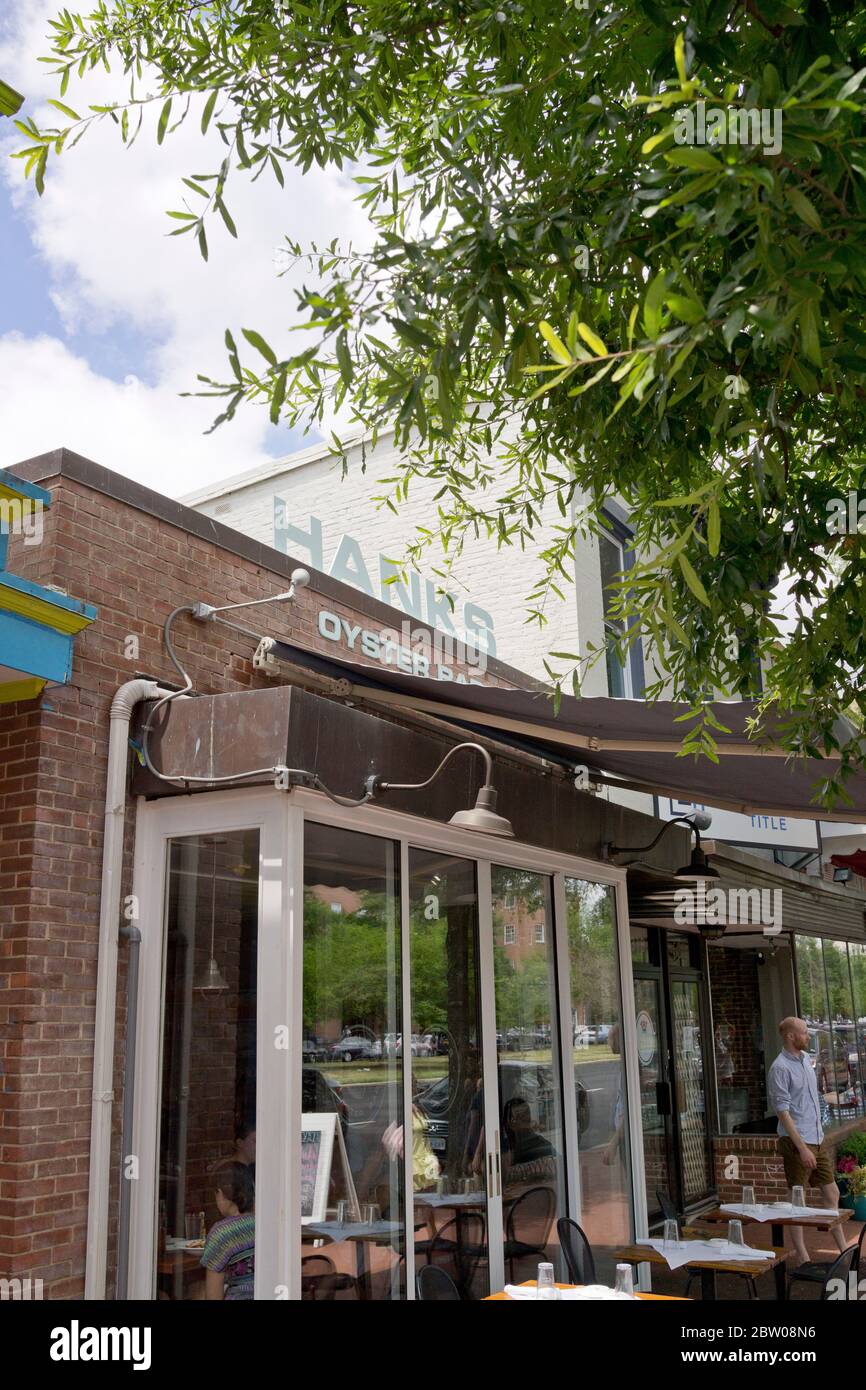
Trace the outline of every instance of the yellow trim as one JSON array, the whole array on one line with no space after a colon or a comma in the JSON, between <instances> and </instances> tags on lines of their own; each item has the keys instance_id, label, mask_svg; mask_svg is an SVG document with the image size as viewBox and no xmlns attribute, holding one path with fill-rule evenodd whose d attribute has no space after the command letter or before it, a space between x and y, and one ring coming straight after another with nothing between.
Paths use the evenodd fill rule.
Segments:
<instances>
[{"instance_id":1,"label":"yellow trim","mask_svg":"<svg viewBox=\"0 0 866 1390\"><path fill-rule=\"evenodd\" d=\"M0 682L0 704L28 700L37 698L46 686L47 680L38 678L32 678L24 680L5 682Z\"/></svg>"},{"instance_id":2,"label":"yellow trim","mask_svg":"<svg viewBox=\"0 0 866 1390\"><path fill-rule=\"evenodd\" d=\"M62 633L69 634L77 633L94 621L80 613L71 611L31 594L26 593L3 584L0 574L0 611L12 612Z\"/></svg>"},{"instance_id":3,"label":"yellow trim","mask_svg":"<svg viewBox=\"0 0 866 1390\"><path fill-rule=\"evenodd\" d=\"M0 481L0 497L10 500L16 500L22 504L22 509L26 509L30 515L37 510L44 510L46 505L41 498L37 499L32 498L30 494Z\"/></svg>"}]
</instances>

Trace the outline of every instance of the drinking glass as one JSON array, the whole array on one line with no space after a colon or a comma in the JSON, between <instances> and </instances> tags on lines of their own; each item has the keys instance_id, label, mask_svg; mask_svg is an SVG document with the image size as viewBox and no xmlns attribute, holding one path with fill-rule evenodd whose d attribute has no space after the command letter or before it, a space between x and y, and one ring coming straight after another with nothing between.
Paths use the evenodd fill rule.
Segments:
<instances>
[{"instance_id":1,"label":"drinking glass","mask_svg":"<svg viewBox=\"0 0 866 1390\"><path fill-rule=\"evenodd\" d=\"M632 1267L629 1264L621 1263L616 1265L616 1276L615 1291L627 1294L633 1296L634 1290Z\"/></svg>"},{"instance_id":2,"label":"drinking glass","mask_svg":"<svg viewBox=\"0 0 866 1390\"><path fill-rule=\"evenodd\" d=\"M361 1208L361 1221L365 1224L375 1224L380 1218L380 1210L379 1206L373 1203L366 1203Z\"/></svg>"},{"instance_id":3,"label":"drinking glass","mask_svg":"<svg viewBox=\"0 0 866 1390\"><path fill-rule=\"evenodd\" d=\"M442 1175L436 1179L436 1193L439 1195L445 1195L448 1191L448 1180L446 1176Z\"/></svg>"},{"instance_id":4,"label":"drinking glass","mask_svg":"<svg viewBox=\"0 0 866 1390\"><path fill-rule=\"evenodd\" d=\"M678 1224L675 1219L666 1219L664 1223L663 1238L663 1245L665 1249L675 1249L679 1247L679 1233Z\"/></svg>"},{"instance_id":5,"label":"drinking glass","mask_svg":"<svg viewBox=\"0 0 866 1390\"><path fill-rule=\"evenodd\" d=\"M552 1263L540 1263L537 1270L536 1291L536 1296L538 1300L555 1301L558 1297L558 1290L555 1283L554 1267Z\"/></svg>"},{"instance_id":6,"label":"drinking glass","mask_svg":"<svg viewBox=\"0 0 866 1390\"><path fill-rule=\"evenodd\" d=\"M337 1203L336 1219L339 1224L345 1224L349 1222L351 1213L351 1203L346 1199L340 1199Z\"/></svg>"},{"instance_id":7,"label":"drinking glass","mask_svg":"<svg viewBox=\"0 0 866 1390\"><path fill-rule=\"evenodd\" d=\"M798 1185L791 1188L791 1201L793 1207L806 1207L805 1191L803 1186Z\"/></svg>"},{"instance_id":8,"label":"drinking glass","mask_svg":"<svg viewBox=\"0 0 866 1390\"><path fill-rule=\"evenodd\" d=\"M187 1212L185 1215L185 1235L188 1242L199 1238L199 1228L198 1215L194 1212Z\"/></svg>"},{"instance_id":9,"label":"drinking glass","mask_svg":"<svg viewBox=\"0 0 866 1390\"><path fill-rule=\"evenodd\" d=\"M756 1205L755 1190L754 1186L744 1186L742 1193L742 1205L745 1207L752 1207Z\"/></svg>"},{"instance_id":10,"label":"drinking glass","mask_svg":"<svg viewBox=\"0 0 866 1390\"><path fill-rule=\"evenodd\" d=\"M742 1221L738 1219L731 1219L728 1224L728 1240L730 1244L737 1246L743 1246L745 1243L743 1233L743 1228Z\"/></svg>"}]
</instances>

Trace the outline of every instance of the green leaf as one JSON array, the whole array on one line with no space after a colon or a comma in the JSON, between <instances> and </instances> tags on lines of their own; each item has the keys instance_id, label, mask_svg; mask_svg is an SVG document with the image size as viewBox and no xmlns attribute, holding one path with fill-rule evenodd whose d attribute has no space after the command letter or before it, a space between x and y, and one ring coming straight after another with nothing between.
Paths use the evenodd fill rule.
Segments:
<instances>
[{"instance_id":1,"label":"green leaf","mask_svg":"<svg viewBox=\"0 0 866 1390\"><path fill-rule=\"evenodd\" d=\"M708 522L707 541L709 554L714 557L718 555L720 547L721 525L720 511L718 501L711 497L708 509Z\"/></svg>"},{"instance_id":2,"label":"green leaf","mask_svg":"<svg viewBox=\"0 0 866 1390\"><path fill-rule=\"evenodd\" d=\"M707 150L699 147L678 147L677 149L665 152L664 159L672 165L702 171L711 171L720 174L724 172L724 165Z\"/></svg>"},{"instance_id":3,"label":"green leaf","mask_svg":"<svg viewBox=\"0 0 866 1390\"><path fill-rule=\"evenodd\" d=\"M689 588L702 605L709 607L709 599L704 586L684 552L680 551L676 558L686 582Z\"/></svg>"},{"instance_id":4,"label":"green leaf","mask_svg":"<svg viewBox=\"0 0 866 1390\"><path fill-rule=\"evenodd\" d=\"M606 356L608 350L601 338L584 322L579 322L577 328L578 333L583 340L598 356Z\"/></svg>"},{"instance_id":5,"label":"green leaf","mask_svg":"<svg viewBox=\"0 0 866 1390\"><path fill-rule=\"evenodd\" d=\"M217 197L215 201L216 206L228 230L233 237L237 238L237 230L235 224L221 198Z\"/></svg>"},{"instance_id":6,"label":"green leaf","mask_svg":"<svg viewBox=\"0 0 866 1390\"><path fill-rule=\"evenodd\" d=\"M665 297L665 290L667 279L667 273L662 270L650 283L645 294L643 313L643 321L646 337L653 340L659 335L662 325L662 308Z\"/></svg>"},{"instance_id":7,"label":"green leaf","mask_svg":"<svg viewBox=\"0 0 866 1390\"><path fill-rule=\"evenodd\" d=\"M564 365L570 365L573 359L571 354L548 322L542 320L538 326L541 334L547 343L551 353L558 362Z\"/></svg>"},{"instance_id":8,"label":"green leaf","mask_svg":"<svg viewBox=\"0 0 866 1390\"><path fill-rule=\"evenodd\" d=\"M675 316L687 324L692 325L702 321L704 317L704 312L699 305L692 300L684 296L668 293L665 297L666 303Z\"/></svg>"},{"instance_id":9,"label":"green leaf","mask_svg":"<svg viewBox=\"0 0 866 1390\"><path fill-rule=\"evenodd\" d=\"M169 97L164 104L160 114L157 130L157 140L158 146L162 144L167 129L172 107L172 98Z\"/></svg>"},{"instance_id":10,"label":"green leaf","mask_svg":"<svg viewBox=\"0 0 866 1390\"><path fill-rule=\"evenodd\" d=\"M822 230L822 222L819 214L813 203L799 188L792 186L785 186L785 197L795 212L802 221L813 230L818 231Z\"/></svg>"},{"instance_id":11,"label":"green leaf","mask_svg":"<svg viewBox=\"0 0 866 1390\"><path fill-rule=\"evenodd\" d=\"M277 359L276 355L272 349L264 339L257 331L244 328L242 328L243 335L247 340L268 362L273 367L277 367Z\"/></svg>"},{"instance_id":12,"label":"green leaf","mask_svg":"<svg viewBox=\"0 0 866 1390\"><path fill-rule=\"evenodd\" d=\"M201 129L202 135L206 133L211 119L219 93L219 89L214 89L209 95L204 107L201 119Z\"/></svg>"},{"instance_id":13,"label":"green leaf","mask_svg":"<svg viewBox=\"0 0 866 1390\"><path fill-rule=\"evenodd\" d=\"M75 121L79 121L82 119L80 115L70 107L57 100L48 98L48 104L52 106L68 117Z\"/></svg>"},{"instance_id":14,"label":"green leaf","mask_svg":"<svg viewBox=\"0 0 866 1390\"><path fill-rule=\"evenodd\" d=\"M287 370L285 367L277 377L272 394L269 415L270 421L274 426L279 423L281 408L285 398L287 383Z\"/></svg>"}]
</instances>

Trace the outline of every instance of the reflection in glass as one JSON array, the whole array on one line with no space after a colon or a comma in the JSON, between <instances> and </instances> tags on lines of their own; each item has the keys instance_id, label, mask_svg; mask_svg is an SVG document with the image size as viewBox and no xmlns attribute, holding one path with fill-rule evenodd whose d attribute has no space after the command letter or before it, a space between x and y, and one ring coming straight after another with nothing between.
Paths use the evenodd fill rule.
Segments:
<instances>
[{"instance_id":1,"label":"reflection in glass","mask_svg":"<svg viewBox=\"0 0 866 1390\"><path fill-rule=\"evenodd\" d=\"M684 1205L703 1196L711 1186L710 1160L707 1143L707 1124L699 1004L699 987L696 981L673 980L671 984L671 995L675 1054L674 1063L677 1082L676 1105L679 1125Z\"/></svg>"},{"instance_id":2,"label":"reflection in glass","mask_svg":"<svg viewBox=\"0 0 866 1390\"><path fill-rule=\"evenodd\" d=\"M307 821L305 828L303 993L302 1244L302 1297L310 1299L394 1299L404 1295L403 1231L404 1209L403 1039L400 1001L399 850L394 842Z\"/></svg>"},{"instance_id":3,"label":"reflection in glass","mask_svg":"<svg viewBox=\"0 0 866 1390\"><path fill-rule=\"evenodd\" d=\"M256 963L259 863L258 832L250 830L176 839L170 843L167 894L167 929L156 1268L157 1294L159 1298L246 1300L253 1296L256 1060Z\"/></svg>"},{"instance_id":4,"label":"reflection in glass","mask_svg":"<svg viewBox=\"0 0 866 1390\"><path fill-rule=\"evenodd\" d=\"M800 1014L810 1028L810 1052L817 1071L823 1053L823 1080L826 1086L831 1070L831 1041L829 1025L830 1012L821 938L797 935L795 941ZM826 1130L833 1124L834 1118L825 1092L821 1090L822 1075L818 1075L822 1125Z\"/></svg>"},{"instance_id":5,"label":"reflection in glass","mask_svg":"<svg viewBox=\"0 0 866 1390\"><path fill-rule=\"evenodd\" d=\"M858 1090L859 1060L847 942L824 938L824 960L830 1008L830 1023L829 1036L825 1033L819 1044L817 1066L818 1092L825 1097L833 1122L846 1122L862 1112L862 1093Z\"/></svg>"},{"instance_id":6,"label":"reflection in glass","mask_svg":"<svg viewBox=\"0 0 866 1390\"><path fill-rule=\"evenodd\" d=\"M617 958L614 891L610 887L567 877L565 883L570 974L574 1069L578 1110L581 1205L580 1222L593 1248L596 1270L601 1282L612 1283L615 1276L614 1250L631 1237L629 1151L620 992ZM646 929L642 946L646 948Z\"/></svg>"},{"instance_id":7,"label":"reflection in glass","mask_svg":"<svg viewBox=\"0 0 866 1390\"><path fill-rule=\"evenodd\" d=\"M646 1197L650 1218L660 1209L656 1193L673 1194L675 1190L671 1164L671 1143L669 1107L660 1108L660 1100L666 1101L669 1094L664 1056L660 996L661 984L658 978L643 978L635 976L634 986L639 1088L644 1157Z\"/></svg>"},{"instance_id":8,"label":"reflection in glass","mask_svg":"<svg viewBox=\"0 0 866 1390\"><path fill-rule=\"evenodd\" d=\"M477 955L478 913L474 862L416 849L409 849L411 946L413 1153L416 1269L432 1263L446 1270L466 1298L481 1298L489 1292L486 1173L484 1145L484 1106L480 1046L481 1029Z\"/></svg>"},{"instance_id":9,"label":"reflection in glass","mask_svg":"<svg viewBox=\"0 0 866 1390\"><path fill-rule=\"evenodd\" d=\"M855 1026L854 1030L856 1042L857 1076L856 1089L861 1113L866 1113L866 944L850 942L848 946L852 986L853 1015Z\"/></svg>"},{"instance_id":10,"label":"reflection in glass","mask_svg":"<svg viewBox=\"0 0 866 1390\"><path fill-rule=\"evenodd\" d=\"M539 1262L555 1257L555 1220L567 1214L561 1088L556 1000L556 973L549 877L502 866L492 866L492 880L497 1069L506 1274L510 1283L533 1277Z\"/></svg>"}]
</instances>

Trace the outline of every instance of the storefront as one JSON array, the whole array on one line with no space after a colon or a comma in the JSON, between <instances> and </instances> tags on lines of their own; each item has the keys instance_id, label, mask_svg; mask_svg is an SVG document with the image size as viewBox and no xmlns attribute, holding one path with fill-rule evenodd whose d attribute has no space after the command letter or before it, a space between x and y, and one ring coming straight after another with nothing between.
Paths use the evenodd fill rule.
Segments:
<instances>
[{"instance_id":1,"label":"storefront","mask_svg":"<svg viewBox=\"0 0 866 1390\"><path fill-rule=\"evenodd\" d=\"M709 940L695 924L679 927L663 903L692 851L692 834L593 794L609 777L725 805L724 778L690 788L667 711L608 701L573 702L559 715L519 672L490 659L482 681L459 652L438 682L415 675L411 661L337 660L320 615L333 615L350 642L371 631L387 650L388 607L314 571L304 586L289 558L64 451L22 466L30 482L52 482L51 545L15 556L27 579L87 594L101 615L80 637L73 682L0 712L5 777L25 757L35 774L7 800L0 836L16 862L13 959L24 962L5 1003L9 1217L0 1233L1 1272L45 1278L48 1297L197 1299L207 1288L195 1239L220 1219L223 1182L239 1217L255 1212L254 1258L236 1275L261 1299L412 1299L419 1265L441 1263L472 1299L559 1256L557 1219L577 1219L591 1242L599 1277L610 1279L617 1246L649 1229L662 1191L687 1210L719 1191L732 1130L763 1108L752 1061L733 1044L734 1007L759 969L748 935ZM785 887L784 928L749 1018L768 1054L777 1017L795 1007L794 969L781 969L788 935L842 913L853 1018L858 1016L851 946L865 947L862 897L714 846L726 880ZM768 793L789 813L810 778L783 780L767 759ZM824 991L840 986L823 945ZM642 846L660 839L638 862L615 846ZM848 1103L828 1059L836 1106Z\"/></svg>"}]
</instances>

